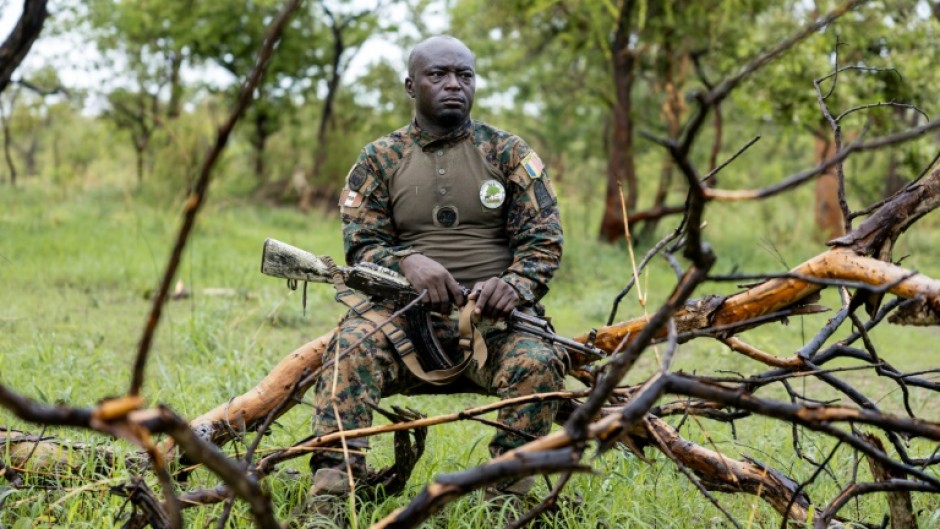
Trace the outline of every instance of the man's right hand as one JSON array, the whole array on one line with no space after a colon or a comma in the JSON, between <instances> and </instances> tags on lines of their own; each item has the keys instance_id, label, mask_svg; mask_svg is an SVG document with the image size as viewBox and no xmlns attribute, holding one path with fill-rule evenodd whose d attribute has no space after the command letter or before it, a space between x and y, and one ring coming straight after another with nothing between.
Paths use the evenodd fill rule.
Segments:
<instances>
[{"instance_id":1,"label":"man's right hand","mask_svg":"<svg viewBox=\"0 0 940 529\"><path fill-rule=\"evenodd\" d=\"M405 257L399 264L403 274L418 292L427 289L428 293L425 302L432 310L446 315L450 313L451 302L459 306L464 304L464 296L460 286L449 272L439 263L421 254L416 253Z\"/></svg>"}]
</instances>

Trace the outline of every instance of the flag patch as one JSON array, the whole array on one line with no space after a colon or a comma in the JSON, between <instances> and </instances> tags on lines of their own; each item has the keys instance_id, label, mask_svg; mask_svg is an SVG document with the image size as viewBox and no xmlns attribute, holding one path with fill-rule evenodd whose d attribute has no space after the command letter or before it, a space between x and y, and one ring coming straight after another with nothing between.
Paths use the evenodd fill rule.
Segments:
<instances>
[{"instance_id":1,"label":"flag patch","mask_svg":"<svg viewBox=\"0 0 940 529\"><path fill-rule=\"evenodd\" d=\"M536 179L541 178L542 171L544 170L544 166L538 155L534 152L532 152L523 159L522 164L526 171L532 179Z\"/></svg>"},{"instance_id":2,"label":"flag patch","mask_svg":"<svg viewBox=\"0 0 940 529\"><path fill-rule=\"evenodd\" d=\"M360 206L364 197L361 193L348 189L344 189L339 201L339 205L342 207L351 208L356 208Z\"/></svg>"}]
</instances>

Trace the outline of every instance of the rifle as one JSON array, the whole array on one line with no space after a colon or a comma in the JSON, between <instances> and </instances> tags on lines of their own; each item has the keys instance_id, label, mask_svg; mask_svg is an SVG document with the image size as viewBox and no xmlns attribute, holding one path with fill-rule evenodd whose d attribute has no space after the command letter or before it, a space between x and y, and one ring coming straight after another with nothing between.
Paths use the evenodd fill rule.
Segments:
<instances>
[{"instance_id":1,"label":"rifle","mask_svg":"<svg viewBox=\"0 0 940 529\"><path fill-rule=\"evenodd\" d=\"M336 266L329 257L318 257L311 253L283 242L269 238L264 241L261 269L263 274L288 280L288 288L296 289L299 281L304 281L304 306L306 302L306 282L336 284L337 274L344 286L364 294L374 301L389 301L400 308L415 300L419 294L404 276L394 271L372 263L362 263L352 266ZM431 328L426 310L419 305L405 313L411 338L418 353L418 360L424 368L431 371L456 369L454 362L442 349ZM604 352L593 345L592 341L583 343L559 336L555 332L549 321L514 309L506 320L507 329L534 335L551 344L556 344L568 350L599 359L606 356Z\"/></svg>"}]
</instances>

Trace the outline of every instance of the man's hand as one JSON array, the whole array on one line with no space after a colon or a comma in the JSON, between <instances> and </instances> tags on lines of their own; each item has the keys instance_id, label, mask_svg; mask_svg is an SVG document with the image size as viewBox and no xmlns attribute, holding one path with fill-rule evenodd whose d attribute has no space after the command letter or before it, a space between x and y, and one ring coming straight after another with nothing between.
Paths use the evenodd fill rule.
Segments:
<instances>
[{"instance_id":1,"label":"man's hand","mask_svg":"<svg viewBox=\"0 0 940 529\"><path fill-rule=\"evenodd\" d=\"M418 293L427 288L428 293L425 303L429 305L432 310L445 315L450 313L452 302L458 305L463 305L465 301L461 287L447 270L439 263L421 254L412 254L403 259L400 264L401 271Z\"/></svg>"},{"instance_id":2,"label":"man's hand","mask_svg":"<svg viewBox=\"0 0 940 529\"><path fill-rule=\"evenodd\" d=\"M494 277L484 282L478 282L474 286L468 298L476 300L477 305L475 310L476 314L492 319L506 319L518 305L520 300L518 294L514 288L500 278Z\"/></svg>"}]
</instances>

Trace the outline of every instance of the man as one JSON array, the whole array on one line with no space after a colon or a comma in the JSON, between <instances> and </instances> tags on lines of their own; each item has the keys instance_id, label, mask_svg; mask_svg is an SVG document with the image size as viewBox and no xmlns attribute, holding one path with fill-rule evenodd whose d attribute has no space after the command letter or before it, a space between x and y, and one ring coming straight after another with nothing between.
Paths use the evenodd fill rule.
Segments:
<instances>
[{"instance_id":1,"label":"man","mask_svg":"<svg viewBox=\"0 0 940 529\"><path fill-rule=\"evenodd\" d=\"M405 89L415 103L415 118L409 125L366 145L349 174L340 201L347 263L371 262L402 273L419 292L426 290L426 302L432 313L435 332L444 347L452 349L457 339L455 324L447 315L474 299L478 316L492 320L504 319L515 309L532 310L546 291L562 254L562 235L556 197L539 158L521 138L470 119L475 89L475 57L463 43L452 37L436 36L417 44L409 58ZM402 363L387 335L379 331L363 339L376 325L352 309L343 320L324 361L361 340L324 373L315 387L314 435L369 426L373 418L369 402L414 388L423 382ZM487 392L502 398L563 389L567 360L564 353L532 336L494 327L484 334L489 356L483 366L472 362L462 375ZM511 428L498 431L488 448L494 456L524 444L529 437L547 434L556 410L555 404L533 404L504 409L497 420ZM338 446L313 453L310 463L314 478L311 494L343 494L350 488L343 448ZM365 474L364 442L349 439L345 450L354 477ZM525 493L532 480L503 484L503 491ZM395 308L376 303L371 309L385 320Z\"/></svg>"}]
</instances>

